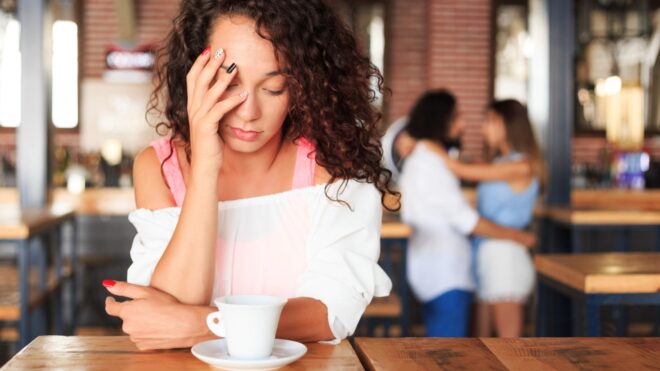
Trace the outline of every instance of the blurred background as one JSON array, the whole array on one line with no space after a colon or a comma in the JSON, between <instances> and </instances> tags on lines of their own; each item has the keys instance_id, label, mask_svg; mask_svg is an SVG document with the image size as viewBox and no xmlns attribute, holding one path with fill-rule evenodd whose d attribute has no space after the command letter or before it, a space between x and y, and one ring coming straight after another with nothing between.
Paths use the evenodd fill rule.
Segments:
<instances>
[{"instance_id":1,"label":"blurred background","mask_svg":"<svg viewBox=\"0 0 660 371\"><path fill-rule=\"evenodd\" d=\"M542 206L659 211L660 195L654 188L660 187L660 0L338 0L330 1L356 34L362 49L381 70L392 95L379 96L375 103L383 110L382 130L408 113L420 95L429 89L448 88L457 96L467 127L462 138L461 158L468 162L481 162L485 157L481 126L487 104L493 99L515 98L528 106L530 116L549 165L550 182ZM180 0L0 0L0 205L4 220L10 220L16 208L73 207L73 225L63 225L61 245L77 247L77 264L72 275L76 288L72 297L76 334L119 334L118 323L104 314L101 279L124 279L130 260L128 253L135 233L126 216L134 207L132 184L132 162L135 155L158 136L153 126L159 118L144 115L150 92L156 50L169 30ZM576 237L562 236L566 249L577 241L595 246L592 250L611 251L618 248L619 233L625 233L625 251L656 250L658 225L652 221L639 230L620 222L616 228L603 228ZM397 333L423 334L413 298L396 308L392 322L407 316ZM629 335L651 334L659 314L655 309L642 308L625 318L639 320L637 325L626 329ZM6 354L14 353L21 334L13 330L20 319L12 318L2 326ZM3 256L7 268L17 265L10 247ZM534 334L533 318L527 321L526 334ZM378 323L360 331L373 332ZM468 196L473 184L464 183ZM547 221L539 216L536 228ZM541 237L540 246L550 240ZM404 278L396 285L405 286Z\"/></svg>"}]
</instances>

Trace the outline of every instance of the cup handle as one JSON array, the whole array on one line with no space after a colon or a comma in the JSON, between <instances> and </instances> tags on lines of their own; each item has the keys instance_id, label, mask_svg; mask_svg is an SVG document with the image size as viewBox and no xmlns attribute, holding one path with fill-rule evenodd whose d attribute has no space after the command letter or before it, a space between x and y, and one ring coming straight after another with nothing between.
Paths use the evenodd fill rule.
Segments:
<instances>
[{"instance_id":1,"label":"cup handle","mask_svg":"<svg viewBox=\"0 0 660 371\"><path fill-rule=\"evenodd\" d=\"M212 332L216 335L224 338L226 335L224 321L222 321L220 312L216 312L210 313L207 317L207 325Z\"/></svg>"}]
</instances>

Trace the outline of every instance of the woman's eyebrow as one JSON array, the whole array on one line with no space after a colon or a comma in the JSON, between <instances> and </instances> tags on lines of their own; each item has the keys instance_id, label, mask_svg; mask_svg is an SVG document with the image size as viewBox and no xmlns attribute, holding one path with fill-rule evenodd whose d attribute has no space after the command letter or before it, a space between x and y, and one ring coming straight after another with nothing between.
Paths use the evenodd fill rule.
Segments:
<instances>
[{"instance_id":1,"label":"woman's eyebrow","mask_svg":"<svg viewBox=\"0 0 660 371\"><path fill-rule=\"evenodd\" d=\"M275 76L282 75L286 72L282 70L274 70L263 75L266 77L271 77ZM223 63L220 67L221 69L226 70L227 70L228 67L224 64Z\"/></svg>"}]
</instances>

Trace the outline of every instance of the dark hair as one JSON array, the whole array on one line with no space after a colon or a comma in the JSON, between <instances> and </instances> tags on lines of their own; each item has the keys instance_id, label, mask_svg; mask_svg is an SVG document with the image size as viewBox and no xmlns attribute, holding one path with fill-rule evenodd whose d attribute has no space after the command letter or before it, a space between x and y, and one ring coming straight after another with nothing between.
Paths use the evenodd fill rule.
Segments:
<instances>
[{"instance_id":1,"label":"dark hair","mask_svg":"<svg viewBox=\"0 0 660 371\"><path fill-rule=\"evenodd\" d=\"M437 90L427 92L419 99L410 113L406 129L410 136L416 139L427 139L436 141L448 148L453 142L449 137L449 131L456 114L456 98L449 92L445 90Z\"/></svg>"},{"instance_id":2,"label":"dark hair","mask_svg":"<svg viewBox=\"0 0 660 371\"><path fill-rule=\"evenodd\" d=\"M172 140L179 137L186 145L186 153L190 158L190 140L187 109L186 76L196 58L207 47L214 23L221 17L240 15L254 19L259 36L272 42L278 62L282 65L290 98L290 107L283 126L283 136L295 140L304 137L316 146L316 162L327 170L331 177L330 181L354 179L373 183L379 191L384 202L387 193L399 196L388 187L392 173L381 165L382 151L379 140L378 123L382 116L372 105L377 93L372 89L371 80L376 79L378 91L383 91L383 79L381 73L358 49L354 36L329 6L321 0L184 0L165 44L160 50L156 67L156 85L150 100L149 111L159 111L158 104L161 99L164 104L163 112L168 122L161 122L156 126L170 129Z\"/></svg>"},{"instance_id":3,"label":"dark hair","mask_svg":"<svg viewBox=\"0 0 660 371\"><path fill-rule=\"evenodd\" d=\"M535 136L528 114L527 107L515 99L508 99L504 100L497 100L490 103L488 109L502 118L506 131L506 139L508 144L512 151L524 154L530 159L536 175L542 183L545 181L545 164L542 153Z\"/></svg>"}]
</instances>

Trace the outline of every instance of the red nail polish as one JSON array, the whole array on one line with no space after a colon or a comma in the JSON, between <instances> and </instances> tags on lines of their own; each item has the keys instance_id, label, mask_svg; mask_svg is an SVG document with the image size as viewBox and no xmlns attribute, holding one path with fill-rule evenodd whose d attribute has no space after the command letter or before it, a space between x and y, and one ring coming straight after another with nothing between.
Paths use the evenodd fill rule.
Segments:
<instances>
[{"instance_id":1,"label":"red nail polish","mask_svg":"<svg viewBox=\"0 0 660 371\"><path fill-rule=\"evenodd\" d=\"M207 55L210 51L210 47L208 47L204 49L202 53L202 55Z\"/></svg>"},{"instance_id":2,"label":"red nail polish","mask_svg":"<svg viewBox=\"0 0 660 371\"><path fill-rule=\"evenodd\" d=\"M102 285L103 283L103 286L108 288L113 287L115 286L116 282L117 281L111 280L103 280Z\"/></svg>"}]
</instances>

